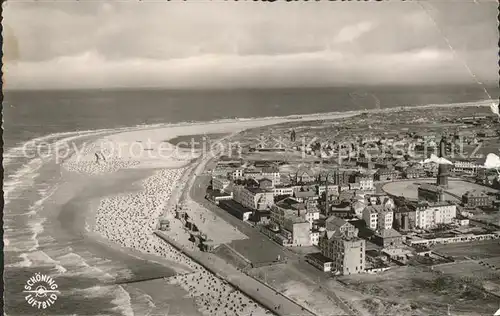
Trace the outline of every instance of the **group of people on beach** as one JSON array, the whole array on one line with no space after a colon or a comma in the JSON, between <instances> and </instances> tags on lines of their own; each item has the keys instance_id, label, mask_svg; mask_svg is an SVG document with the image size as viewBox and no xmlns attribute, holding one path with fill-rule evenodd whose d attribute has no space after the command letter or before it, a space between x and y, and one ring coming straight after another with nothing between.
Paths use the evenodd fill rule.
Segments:
<instances>
[{"instance_id":1,"label":"group of people on beach","mask_svg":"<svg viewBox=\"0 0 500 316\"><path fill-rule=\"evenodd\" d=\"M166 213L175 214L175 209L166 209L167 203L172 196L174 190L182 188L186 185L186 180L182 176L187 169L183 168L180 169L164 169L157 172L151 177L143 181L143 191L102 198L97 211L94 230L109 240L115 242L124 247L135 249L145 253L155 254L184 266L192 272L175 276L169 281L179 285L184 289L194 298L203 314L224 316L233 315L265 315L265 310L242 293L223 281L154 234L160 217ZM94 162L94 166L103 166ZM108 160L106 163L113 163Z\"/></svg>"}]
</instances>

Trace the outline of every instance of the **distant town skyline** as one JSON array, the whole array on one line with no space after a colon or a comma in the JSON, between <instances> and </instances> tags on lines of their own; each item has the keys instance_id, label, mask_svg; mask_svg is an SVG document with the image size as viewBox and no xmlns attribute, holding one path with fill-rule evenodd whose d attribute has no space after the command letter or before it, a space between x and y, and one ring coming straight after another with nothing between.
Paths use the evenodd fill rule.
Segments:
<instances>
[{"instance_id":1,"label":"distant town skyline","mask_svg":"<svg viewBox=\"0 0 500 316\"><path fill-rule=\"evenodd\" d=\"M7 89L154 88L222 88L311 87L355 85L495 84L498 80L498 50L497 5L494 1L398 2L314 2L266 3L244 2L99 2L95 1L47 2L12 1L4 4L4 82Z\"/></svg>"}]
</instances>

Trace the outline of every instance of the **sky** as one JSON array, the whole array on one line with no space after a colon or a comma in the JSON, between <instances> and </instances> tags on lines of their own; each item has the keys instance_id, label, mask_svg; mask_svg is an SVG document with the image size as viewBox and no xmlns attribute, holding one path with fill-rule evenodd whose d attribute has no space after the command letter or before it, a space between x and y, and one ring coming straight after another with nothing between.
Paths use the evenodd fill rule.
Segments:
<instances>
[{"instance_id":1,"label":"sky","mask_svg":"<svg viewBox=\"0 0 500 316\"><path fill-rule=\"evenodd\" d=\"M4 84L7 89L64 89L148 87L164 88L314 87L355 85L474 84L478 82L490 84L498 82L498 35L496 2L488 0L450 0L366 2L266 2L204 1L168 2L155 0L131 1L62 0L48 1L11 0L4 4L4 60Z\"/></svg>"}]
</instances>

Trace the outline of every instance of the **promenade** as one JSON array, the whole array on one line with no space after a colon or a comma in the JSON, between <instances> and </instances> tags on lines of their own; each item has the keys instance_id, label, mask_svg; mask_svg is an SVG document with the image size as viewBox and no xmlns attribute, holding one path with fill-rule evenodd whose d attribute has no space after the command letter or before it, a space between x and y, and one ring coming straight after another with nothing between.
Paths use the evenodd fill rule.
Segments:
<instances>
[{"instance_id":1,"label":"promenade","mask_svg":"<svg viewBox=\"0 0 500 316\"><path fill-rule=\"evenodd\" d=\"M311 316L316 315L311 312L303 308L285 296L242 272L218 257L210 253L207 253L196 250L195 251L189 250L183 247L176 242L172 240L163 232L157 231L156 235L181 251L193 260L202 265L207 269L233 286L275 314L282 316Z\"/></svg>"}]
</instances>

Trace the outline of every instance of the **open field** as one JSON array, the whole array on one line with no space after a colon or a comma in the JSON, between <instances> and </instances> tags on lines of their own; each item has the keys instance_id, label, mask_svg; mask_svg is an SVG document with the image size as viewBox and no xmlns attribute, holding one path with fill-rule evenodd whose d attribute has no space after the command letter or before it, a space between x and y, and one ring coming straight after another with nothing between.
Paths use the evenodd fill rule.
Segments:
<instances>
[{"instance_id":1,"label":"open field","mask_svg":"<svg viewBox=\"0 0 500 316\"><path fill-rule=\"evenodd\" d=\"M443 245L439 245L432 248L433 251L449 256L452 256L458 260L463 259L469 258L474 259L482 259L495 257L500 256L500 240L489 240L485 241L479 241L463 243L458 243Z\"/></svg>"},{"instance_id":2,"label":"open field","mask_svg":"<svg viewBox=\"0 0 500 316\"><path fill-rule=\"evenodd\" d=\"M287 257L286 253L283 250L279 245L275 243L265 236L258 232L256 232L262 236L256 235L248 239L240 240L235 240L230 243L230 246L236 251L254 264L265 263L270 263L276 260L280 255L281 260Z\"/></svg>"},{"instance_id":3,"label":"open field","mask_svg":"<svg viewBox=\"0 0 500 316\"><path fill-rule=\"evenodd\" d=\"M479 280L493 280L500 284L500 257L493 258L479 261L474 260L470 260L458 262L436 266L434 268L435 271L439 271L446 275L459 275L463 277L473 278ZM486 264L490 264L492 266L498 266L497 270L486 265Z\"/></svg>"},{"instance_id":4,"label":"open field","mask_svg":"<svg viewBox=\"0 0 500 316\"><path fill-rule=\"evenodd\" d=\"M473 218L478 220L483 221L494 224L499 225L500 225L500 211L496 210L498 211L494 211L482 212L478 214L475 213Z\"/></svg>"},{"instance_id":5,"label":"open field","mask_svg":"<svg viewBox=\"0 0 500 316\"><path fill-rule=\"evenodd\" d=\"M328 291L320 286L317 279L311 278L309 275L299 271L291 264L281 264L253 269L248 273L256 278L265 282L280 292L296 301L300 304L306 306L318 315L345 315L345 311L337 305L334 299Z\"/></svg>"},{"instance_id":6,"label":"open field","mask_svg":"<svg viewBox=\"0 0 500 316\"><path fill-rule=\"evenodd\" d=\"M243 258L237 254L230 248L225 244L223 244L218 247L212 252L214 254L225 261L226 262L239 269L242 270L249 267L249 263Z\"/></svg>"},{"instance_id":7,"label":"open field","mask_svg":"<svg viewBox=\"0 0 500 316\"><path fill-rule=\"evenodd\" d=\"M381 273L373 275L357 275L345 276L338 278L350 288L370 296L362 302L364 308L369 310L373 314L394 314L396 311L398 315L445 315L449 307L452 314L477 315L492 315L498 308L498 298L476 287L474 282L455 274L449 275L443 275L435 271L425 270L413 267L400 267Z\"/></svg>"},{"instance_id":8,"label":"open field","mask_svg":"<svg viewBox=\"0 0 500 316\"><path fill-rule=\"evenodd\" d=\"M419 184L425 183L429 183L434 184L435 182L428 180L420 179L412 179L410 180L404 180L391 182L384 185L382 189L388 193L396 196L400 196L411 199L418 199L418 188ZM461 196L465 193L470 190L474 190L490 192L497 192L497 190L488 187L473 183L459 180L449 180L449 188L445 190L445 191L457 196ZM458 199L449 194L445 194L445 199L456 200Z\"/></svg>"}]
</instances>

